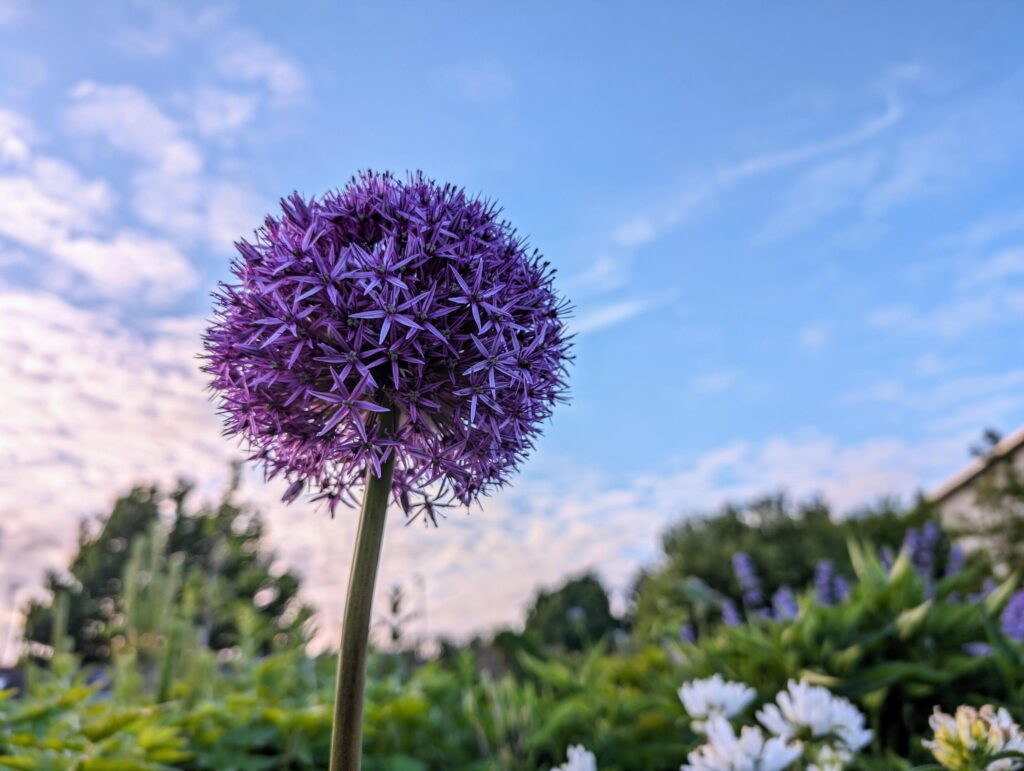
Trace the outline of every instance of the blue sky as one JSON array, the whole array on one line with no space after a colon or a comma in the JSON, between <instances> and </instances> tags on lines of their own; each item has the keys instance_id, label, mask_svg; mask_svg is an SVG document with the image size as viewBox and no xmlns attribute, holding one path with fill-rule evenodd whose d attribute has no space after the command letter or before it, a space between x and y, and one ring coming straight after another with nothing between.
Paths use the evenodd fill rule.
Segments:
<instances>
[{"instance_id":1,"label":"blue sky","mask_svg":"<svg viewBox=\"0 0 1024 771\"><path fill-rule=\"evenodd\" d=\"M0 335L0 397L19 408L0 417L0 524L19 559L0 558L0 577L33 585L41 569L64 559L76 518L97 510L131 480L189 474L215 489L234 450L220 438L192 359L213 283L226 275L232 240L251 231L277 197L296 189L311 195L341 184L358 168L419 169L499 199L509 216L558 267L563 289L577 305L578 342L572 404L561 409L519 484L469 519L458 517L435 533L396 528L383 584L416 562L430 589L437 630L466 631L516 619L533 588L593 566L617 588L655 551L659 529L679 514L770 489L828 496L841 509L934 484L965 461L967 445L989 426L1008 432L1024 422L1024 94L1024 8L1015 2L898 4L458 3L153 4L0 2L0 304L8 321ZM252 483L250 495L268 507L273 541L287 562L333 575L312 592L329 626L337 614L350 521L327 522L315 509L274 505L278 490ZM499 588L484 597L467 589L477 580Z\"/></svg>"}]
</instances>

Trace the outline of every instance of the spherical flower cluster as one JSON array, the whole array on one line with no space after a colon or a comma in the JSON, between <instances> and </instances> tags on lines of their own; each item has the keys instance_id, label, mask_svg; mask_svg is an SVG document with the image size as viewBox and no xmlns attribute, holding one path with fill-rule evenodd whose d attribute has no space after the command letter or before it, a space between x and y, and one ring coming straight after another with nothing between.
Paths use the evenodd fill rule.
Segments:
<instances>
[{"instance_id":1,"label":"spherical flower cluster","mask_svg":"<svg viewBox=\"0 0 1024 771\"><path fill-rule=\"evenodd\" d=\"M271 476L282 475L291 482L284 499L292 500L308 488L333 508L340 501L351 502L369 470L380 476L382 465L394 456L393 496L409 512L424 510L432 518L436 505L455 500L466 505L503 482L532 446L541 426L564 395L570 340L564 323L568 305L553 289L553 270L500 215L494 204L414 174L403 182L390 175L366 172L353 179L344 189L307 202L297 194L282 202L280 215L268 217L252 243L241 240L233 270L238 282L222 285L216 295L216 315L205 337L205 365L225 417L225 432L240 436Z\"/></svg>"},{"instance_id":2,"label":"spherical flower cluster","mask_svg":"<svg viewBox=\"0 0 1024 771\"><path fill-rule=\"evenodd\" d=\"M738 737L731 724L722 715L716 715L708 721L706 727L708 742L689 753L686 764L681 766L681 771L783 771L793 765L803 752L802 744L779 737L766 738L758 727L743 726Z\"/></svg>"},{"instance_id":3,"label":"spherical flower cluster","mask_svg":"<svg viewBox=\"0 0 1024 771\"><path fill-rule=\"evenodd\" d=\"M594 755L588 751L581 745L577 745L568 747L567 754L567 762L551 770L553 771L597 771L596 759Z\"/></svg>"},{"instance_id":4,"label":"spherical flower cluster","mask_svg":"<svg viewBox=\"0 0 1024 771\"><path fill-rule=\"evenodd\" d=\"M686 684L679 693L690 716L707 717L706 721L694 721L692 727L707 734L707 742L690 753L682 771L780 771L797 767L812 771L842 771L858 751L870 741L871 731L864 728L865 717L848 700L834 696L824 688L791 681L786 691L778 694L776 703L765 706L756 714L761 726L743 726L738 737L728 719L746 709L754 697L754 690L743 684L724 681L719 674L711 678Z\"/></svg>"},{"instance_id":5,"label":"spherical flower cluster","mask_svg":"<svg viewBox=\"0 0 1024 771\"><path fill-rule=\"evenodd\" d=\"M865 728L865 716L847 699L835 696L825 688L807 683L790 681L786 690L778 693L775 704L767 705L757 713L758 721L773 734L786 739L798 739L819 741L829 747L829 755L834 758L837 770L872 739L872 730ZM829 768L822 759L818 758L820 768Z\"/></svg>"},{"instance_id":6,"label":"spherical flower cluster","mask_svg":"<svg viewBox=\"0 0 1024 771\"><path fill-rule=\"evenodd\" d=\"M1024 768L1024 733L1004 708L996 710L989 704L979 710L966 706L959 707L954 715L943 713L937 707L929 722L934 734L934 738L923 743L943 767L957 771L966 771L982 768L988 771L1007 771ZM1000 755L1005 753L1011 756L992 760L992 756Z\"/></svg>"},{"instance_id":7,"label":"spherical flower cluster","mask_svg":"<svg viewBox=\"0 0 1024 771\"><path fill-rule=\"evenodd\" d=\"M711 677L690 681L683 684L679 690L679 697L688 715L693 719L694 730L703 731L706 720L717 715L727 718L732 718L747 708L757 695L754 689L742 683L727 681L718 673Z\"/></svg>"}]
</instances>

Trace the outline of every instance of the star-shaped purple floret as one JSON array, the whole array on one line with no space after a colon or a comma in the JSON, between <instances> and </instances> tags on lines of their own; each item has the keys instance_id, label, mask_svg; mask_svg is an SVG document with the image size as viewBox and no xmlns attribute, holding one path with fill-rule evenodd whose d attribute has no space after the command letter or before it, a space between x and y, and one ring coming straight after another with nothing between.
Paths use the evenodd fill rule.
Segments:
<instances>
[{"instance_id":1,"label":"star-shaped purple floret","mask_svg":"<svg viewBox=\"0 0 1024 771\"><path fill-rule=\"evenodd\" d=\"M526 454L555 404L564 399L571 341L564 324L569 305L553 289L554 270L500 216L496 205L415 174L403 182L390 175L364 172L342 190L308 201L296 194L281 202L282 214L268 217L252 243L241 240L233 267L236 283L222 284L216 295L216 315L205 337L205 365L225 419L226 433L241 436L271 476L282 475L291 482L284 498L292 501L305 489L330 503L352 502L369 469L377 472L390 454L395 453L394 497L409 513L423 511L432 519L439 506L455 501L466 505L504 483ZM379 415L394 410L396 429L385 431Z\"/></svg>"}]
</instances>

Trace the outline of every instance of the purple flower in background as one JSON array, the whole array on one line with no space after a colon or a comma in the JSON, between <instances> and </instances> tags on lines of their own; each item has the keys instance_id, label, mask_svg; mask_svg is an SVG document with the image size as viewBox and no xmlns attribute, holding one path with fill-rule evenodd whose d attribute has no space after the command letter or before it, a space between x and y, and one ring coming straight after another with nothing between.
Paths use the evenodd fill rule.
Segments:
<instances>
[{"instance_id":1,"label":"purple flower in background","mask_svg":"<svg viewBox=\"0 0 1024 771\"><path fill-rule=\"evenodd\" d=\"M1001 618L1001 624L1002 630L1006 636L1018 642L1024 642L1024 589L1015 593L1004 608Z\"/></svg>"},{"instance_id":2,"label":"purple flower in background","mask_svg":"<svg viewBox=\"0 0 1024 771\"><path fill-rule=\"evenodd\" d=\"M941 532L938 526L930 520L924 524L920 531L911 527L907 532L905 538L905 546L910 556L911 563L918 574L927 577L932 577L936 560L936 550L941 538Z\"/></svg>"},{"instance_id":3,"label":"purple flower in background","mask_svg":"<svg viewBox=\"0 0 1024 771\"><path fill-rule=\"evenodd\" d=\"M894 563L894 555L892 549L888 546L883 546L880 551L880 559L882 564L887 571L891 569Z\"/></svg>"},{"instance_id":4,"label":"purple flower in background","mask_svg":"<svg viewBox=\"0 0 1024 771\"><path fill-rule=\"evenodd\" d=\"M998 584L992 577L985 578L979 591L968 595L967 600L968 603L976 603L983 600L997 588Z\"/></svg>"},{"instance_id":5,"label":"purple flower in background","mask_svg":"<svg viewBox=\"0 0 1024 771\"><path fill-rule=\"evenodd\" d=\"M956 575L963 571L965 560L965 554L963 548L958 544L953 544L950 549L947 557L946 568L946 576L948 577Z\"/></svg>"},{"instance_id":6,"label":"purple flower in background","mask_svg":"<svg viewBox=\"0 0 1024 771\"><path fill-rule=\"evenodd\" d=\"M292 482L284 498L292 500L308 487L333 510L340 500L351 504L368 471L379 475L386 460L394 455L393 496L406 512L424 511L433 519L435 504L456 501L466 505L504 483L533 445L541 426L564 396L570 341L564 322L569 307L552 288L553 270L500 215L497 205L414 173L404 183L391 175L365 172L339 191L308 201L296 194L281 202L281 214L268 217L252 243L240 241L233 271L238 283L222 284L216 295L216 315L206 335L205 369L219 398L226 433L240 436L271 477L280 475Z\"/></svg>"},{"instance_id":7,"label":"purple flower in background","mask_svg":"<svg viewBox=\"0 0 1024 771\"><path fill-rule=\"evenodd\" d=\"M732 567L738 583L742 592L744 605L749 608L758 608L762 606L764 601L761 585L752 560L749 554L745 552L737 552L732 557Z\"/></svg>"},{"instance_id":8,"label":"purple flower in background","mask_svg":"<svg viewBox=\"0 0 1024 771\"><path fill-rule=\"evenodd\" d=\"M697 638L696 629L692 623L687 622L681 625L680 630L680 637L682 641L691 644L696 642Z\"/></svg>"},{"instance_id":9,"label":"purple flower in background","mask_svg":"<svg viewBox=\"0 0 1024 771\"><path fill-rule=\"evenodd\" d=\"M964 652L972 656L981 658L990 656L992 653L992 649L990 645L984 642L971 642L964 645L963 648Z\"/></svg>"},{"instance_id":10,"label":"purple flower in background","mask_svg":"<svg viewBox=\"0 0 1024 771\"><path fill-rule=\"evenodd\" d=\"M814 576L815 594L818 603L822 605L832 605L835 600L833 585L834 570L831 561L827 560L821 560L816 564Z\"/></svg>"},{"instance_id":11,"label":"purple flower in background","mask_svg":"<svg viewBox=\"0 0 1024 771\"><path fill-rule=\"evenodd\" d=\"M741 624L742 620L734 600L727 598L722 603L722 619L724 624L728 626L737 626Z\"/></svg>"},{"instance_id":12,"label":"purple flower in background","mask_svg":"<svg viewBox=\"0 0 1024 771\"><path fill-rule=\"evenodd\" d=\"M833 593L836 601L840 603L844 601L849 597L850 589L849 583L845 576L838 574L833 578Z\"/></svg>"},{"instance_id":13,"label":"purple flower in background","mask_svg":"<svg viewBox=\"0 0 1024 771\"><path fill-rule=\"evenodd\" d=\"M780 620L787 620L795 618L798 614L798 606L795 595L790 587L786 586L781 586L774 594L772 598L772 605L774 609L776 617Z\"/></svg>"}]
</instances>

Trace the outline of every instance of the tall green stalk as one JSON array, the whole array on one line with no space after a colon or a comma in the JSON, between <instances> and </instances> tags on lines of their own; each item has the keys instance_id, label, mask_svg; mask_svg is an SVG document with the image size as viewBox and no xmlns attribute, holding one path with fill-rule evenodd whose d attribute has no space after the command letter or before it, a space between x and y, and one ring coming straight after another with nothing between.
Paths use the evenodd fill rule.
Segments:
<instances>
[{"instance_id":1,"label":"tall green stalk","mask_svg":"<svg viewBox=\"0 0 1024 771\"><path fill-rule=\"evenodd\" d=\"M388 501L391 493L394 459L393 452L382 466L380 477L368 471L349 582L339 651L329 771L359 771L362 751L362 727L368 642L373 596L381 551ZM394 412L379 415L385 432L393 432L395 425Z\"/></svg>"}]
</instances>

